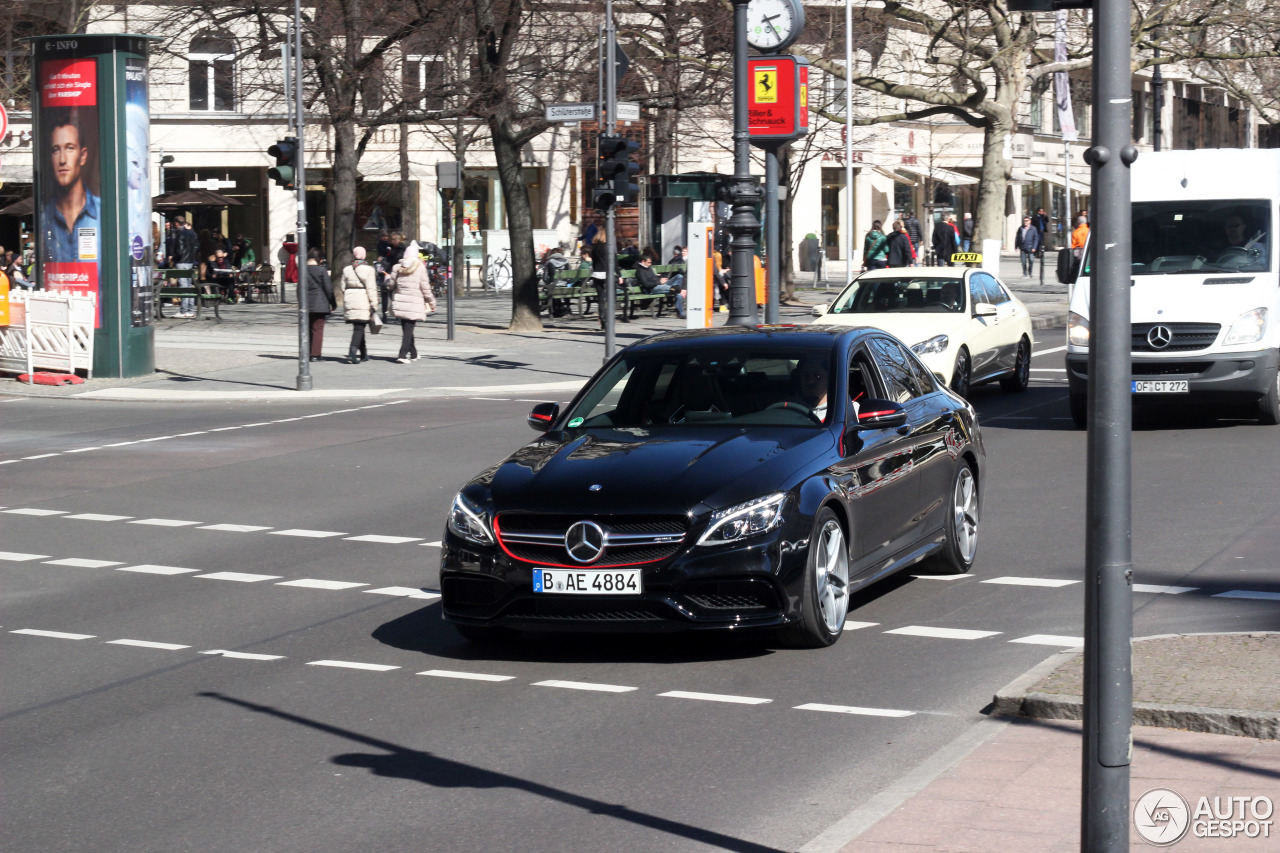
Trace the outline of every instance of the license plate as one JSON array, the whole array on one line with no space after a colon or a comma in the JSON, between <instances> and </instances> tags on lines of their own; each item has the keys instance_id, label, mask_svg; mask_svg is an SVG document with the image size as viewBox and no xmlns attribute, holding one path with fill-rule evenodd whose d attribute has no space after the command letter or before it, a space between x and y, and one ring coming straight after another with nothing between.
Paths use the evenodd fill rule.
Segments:
<instances>
[{"instance_id":1,"label":"license plate","mask_svg":"<svg viewBox=\"0 0 1280 853\"><path fill-rule=\"evenodd\" d=\"M597 595L636 595L642 592L641 573L640 569L598 570L567 570L533 569L533 592L539 593Z\"/></svg>"},{"instance_id":2,"label":"license plate","mask_svg":"<svg viewBox=\"0 0 1280 853\"><path fill-rule=\"evenodd\" d=\"M1132 380L1131 385L1131 392L1135 394L1189 393L1189 380Z\"/></svg>"}]
</instances>

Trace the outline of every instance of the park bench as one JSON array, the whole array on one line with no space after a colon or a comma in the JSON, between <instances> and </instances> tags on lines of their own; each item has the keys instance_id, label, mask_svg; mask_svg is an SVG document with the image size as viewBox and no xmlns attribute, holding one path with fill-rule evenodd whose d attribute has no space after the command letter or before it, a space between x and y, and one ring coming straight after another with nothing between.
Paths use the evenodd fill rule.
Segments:
<instances>
[{"instance_id":1,"label":"park bench","mask_svg":"<svg viewBox=\"0 0 1280 853\"><path fill-rule=\"evenodd\" d=\"M563 270L557 273L552 287L543 294L542 307L544 312L550 312L555 302L562 301L568 302L572 312L582 316L589 314L592 305L598 302L598 291L591 281L590 267L577 270ZM621 283L618 289L620 319L625 321L633 318L640 309L648 310L652 316L658 317L666 306L674 303L675 294L646 293L634 283L635 269L630 269L619 272ZM656 265L652 268L659 276L685 272L685 264Z\"/></svg>"}]
</instances>

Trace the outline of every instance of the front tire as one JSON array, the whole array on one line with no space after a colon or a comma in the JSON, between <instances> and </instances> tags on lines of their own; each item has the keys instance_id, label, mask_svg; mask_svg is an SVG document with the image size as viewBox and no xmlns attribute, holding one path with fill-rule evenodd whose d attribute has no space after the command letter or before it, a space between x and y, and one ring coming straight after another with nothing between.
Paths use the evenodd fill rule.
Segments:
<instances>
[{"instance_id":1,"label":"front tire","mask_svg":"<svg viewBox=\"0 0 1280 853\"><path fill-rule=\"evenodd\" d=\"M849 555L844 530L831 507L823 507L816 516L809 541L799 619L782 638L789 645L805 648L820 648L833 645L841 636L848 608Z\"/></svg>"},{"instance_id":2,"label":"front tire","mask_svg":"<svg viewBox=\"0 0 1280 853\"><path fill-rule=\"evenodd\" d=\"M1015 393L1022 393L1028 389L1029 383L1030 344L1024 336L1018 344L1017 357L1013 373L1000 379L1001 388L1006 392Z\"/></svg>"},{"instance_id":3,"label":"front tire","mask_svg":"<svg viewBox=\"0 0 1280 853\"><path fill-rule=\"evenodd\" d=\"M968 574L973 566L976 554L981 505L978 478L969 462L961 461L953 475L949 511L944 522L945 540L942 550L933 561L941 570L962 574Z\"/></svg>"},{"instance_id":4,"label":"front tire","mask_svg":"<svg viewBox=\"0 0 1280 853\"><path fill-rule=\"evenodd\" d=\"M961 397L967 400L970 392L971 366L969 353L966 348L961 348L958 353L950 385L951 390Z\"/></svg>"},{"instance_id":5,"label":"front tire","mask_svg":"<svg viewBox=\"0 0 1280 853\"><path fill-rule=\"evenodd\" d=\"M1268 392L1261 397L1258 403L1258 415L1261 425L1280 425L1280 370L1278 370L1275 379L1271 384Z\"/></svg>"}]
</instances>

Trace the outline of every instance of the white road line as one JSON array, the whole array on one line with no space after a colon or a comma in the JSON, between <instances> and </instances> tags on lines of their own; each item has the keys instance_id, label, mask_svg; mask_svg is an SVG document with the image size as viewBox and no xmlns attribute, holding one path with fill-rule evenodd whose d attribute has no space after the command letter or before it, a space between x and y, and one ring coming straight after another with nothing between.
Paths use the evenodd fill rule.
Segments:
<instances>
[{"instance_id":1,"label":"white road line","mask_svg":"<svg viewBox=\"0 0 1280 853\"><path fill-rule=\"evenodd\" d=\"M915 715L915 712L907 710L884 709L837 705L818 703L808 703L794 707L794 709L858 715L901 718Z\"/></svg>"},{"instance_id":2,"label":"white road line","mask_svg":"<svg viewBox=\"0 0 1280 853\"><path fill-rule=\"evenodd\" d=\"M1038 356L1051 354L1064 351L1068 348L1065 345L1057 347L1033 352L1032 356L1033 358Z\"/></svg>"},{"instance_id":3,"label":"white road line","mask_svg":"<svg viewBox=\"0 0 1280 853\"><path fill-rule=\"evenodd\" d=\"M912 577L916 579L921 579L947 581L952 581L964 578L974 577L973 573L963 573L961 574L933 575L913 575Z\"/></svg>"},{"instance_id":4,"label":"white road line","mask_svg":"<svg viewBox=\"0 0 1280 853\"><path fill-rule=\"evenodd\" d=\"M367 583L338 581L315 579L300 579L291 581L285 581L275 585L330 590L344 590L368 585Z\"/></svg>"},{"instance_id":5,"label":"white road line","mask_svg":"<svg viewBox=\"0 0 1280 853\"><path fill-rule=\"evenodd\" d=\"M19 508L15 509L7 509L2 511L9 514L14 514L36 516L43 516L64 515L66 511L31 508Z\"/></svg>"},{"instance_id":6,"label":"white road line","mask_svg":"<svg viewBox=\"0 0 1280 853\"><path fill-rule=\"evenodd\" d=\"M422 543L422 546L427 547L442 547L442 541L433 541L431 542L426 542Z\"/></svg>"},{"instance_id":7,"label":"white road line","mask_svg":"<svg viewBox=\"0 0 1280 853\"><path fill-rule=\"evenodd\" d=\"M1037 634L1010 640L1011 643L1064 647L1081 647L1085 644L1083 637L1078 637L1058 635L1049 635Z\"/></svg>"},{"instance_id":8,"label":"white road line","mask_svg":"<svg viewBox=\"0 0 1280 853\"><path fill-rule=\"evenodd\" d=\"M140 519L127 522L129 524L133 524L170 527L180 527L200 525L203 522L197 521L157 518L149 518L147 519Z\"/></svg>"},{"instance_id":9,"label":"white road line","mask_svg":"<svg viewBox=\"0 0 1280 853\"><path fill-rule=\"evenodd\" d=\"M892 629L883 633L946 639L974 640L997 635L1003 632L962 629L955 629L926 626L907 626L902 628Z\"/></svg>"},{"instance_id":10,"label":"white road line","mask_svg":"<svg viewBox=\"0 0 1280 853\"><path fill-rule=\"evenodd\" d=\"M48 559L50 555L33 554L17 552L0 551L0 560L19 562Z\"/></svg>"},{"instance_id":11,"label":"white road line","mask_svg":"<svg viewBox=\"0 0 1280 853\"><path fill-rule=\"evenodd\" d=\"M417 673L419 675L457 679L496 682L515 680L515 676L498 675L481 673L441 670L429 670Z\"/></svg>"},{"instance_id":12,"label":"white road line","mask_svg":"<svg viewBox=\"0 0 1280 853\"><path fill-rule=\"evenodd\" d=\"M282 576L275 576L271 575L225 571L195 575L196 578L212 579L248 583L270 580L277 580Z\"/></svg>"},{"instance_id":13,"label":"white road line","mask_svg":"<svg viewBox=\"0 0 1280 853\"><path fill-rule=\"evenodd\" d=\"M179 434L174 437L189 437L193 436L206 434L207 431L203 430L199 430L201 431L196 431Z\"/></svg>"},{"instance_id":14,"label":"white road line","mask_svg":"<svg viewBox=\"0 0 1280 853\"><path fill-rule=\"evenodd\" d=\"M175 575L189 573L195 573L200 570L193 569L160 565L146 564L119 568L117 571L134 572L141 573L165 575Z\"/></svg>"},{"instance_id":15,"label":"white road line","mask_svg":"<svg viewBox=\"0 0 1280 853\"><path fill-rule=\"evenodd\" d=\"M727 703L755 705L769 703L771 699L720 694L684 691L677 690L657 694L661 697L677 698L695 700Z\"/></svg>"},{"instance_id":16,"label":"white road line","mask_svg":"<svg viewBox=\"0 0 1280 853\"><path fill-rule=\"evenodd\" d=\"M507 398L501 398L479 397L472 397L471 400L486 401L497 401L506 402L510 400Z\"/></svg>"},{"instance_id":17,"label":"white road line","mask_svg":"<svg viewBox=\"0 0 1280 853\"><path fill-rule=\"evenodd\" d=\"M620 693L636 691L637 687L582 682L558 680L549 680L536 683L532 686L539 686L597 692Z\"/></svg>"},{"instance_id":18,"label":"white road line","mask_svg":"<svg viewBox=\"0 0 1280 853\"><path fill-rule=\"evenodd\" d=\"M867 622L847 620L844 624L844 630L856 630L875 626L881 624L874 622Z\"/></svg>"},{"instance_id":19,"label":"white road line","mask_svg":"<svg viewBox=\"0 0 1280 853\"><path fill-rule=\"evenodd\" d=\"M58 453L48 453L44 454L36 455L21 458L24 460L35 460L52 457L60 454Z\"/></svg>"},{"instance_id":20,"label":"white road line","mask_svg":"<svg viewBox=\"0 0 1280 853\"><path fill-rule=\"evenodd\" d=\"M1227 592L1216 594L1212 597L1243 599L1266 600L1273 601L1280 601L1280 593L1274 592L1255 591L1245 590L1233 590Z\"/></svg>"},{"instance_id":21,"label":"white road line","mask_svg":"<svg viewBox=\"0 0 1280 853\"><path fill-rule=\"evenodd\" d=\"M215 524L198 527L197 529L230 532L255 532L272 529L268 526L248 525L237 524Z\"/></svg>"},{"instance_id":22,"label":"white road line","mask_svg":"<svg viewBox=\"0 0 1280 853\"><path fill-rule=\"evenodd\" d=\"M1160 594L1180 594L1197 590L1198 588L1190 587L1158 585L1134 583L1132 588L1134 592Z\"/></svg>"},{"instance_id":23,"label":"white road line","mask_svg":"<svg viewBox=\"0 0 1280 853\"><path fill-rule=\"evenodd\" d=\"M408 537L369 534L365 535L353 536L346 537L346 541L370 542L388 544L399 544L420 541L421 537Z\"/></svg>"},{"instance_id":24,"label":"white road line","mask_svg":"<svg viewBox=\"0 0 1280 853\"><path fill-rule=\"evenodd\" d=\"M427 592L417 588L401 587L388 587L379 589L363 590L361 592L372 594L379 594L419 599L433 600L441 597L439 593Z\"/></svg>"},{"instance_id":25,"label":"white road line","mask_svg":"<svg viewBox=\"0 0 1280 853\"><path fill-rule=\"evenodd\" d=\"M1071 580L1008 576L984 580L980 583L1058 588L1080 583L1078 580Z\"/></svg>"},{"instance_id":26,"label":"white road line","mask_svg":"<svg viewBox=\"0 0 1280 853\"><path fill-rule=\"evenodd\" d=\"M86 452L102 449L100 446L96 446L94 447L90 447L71 449L63 452L67 454Z\"/></svg>"},{"instance_id":27,"label":"white road line","mask_svg":"<svg viewBox=\"0 0 1280 853\"><path fill-rule=\"evenodd\" d=\"M86 568L100 568L121 565L121 561L115 561L99 560L80 558L64 558L66 559L50 560L44 561L46 565L53 565Z\"/></svg>"},{"instance_id":28,"label":"white road line","mask_svg":"<svg viewBox=\"0 0 1280 853\"><path fill-rule=\"evenodd\" d=\"M227 650L209 650L203 651L199 654L218 656L234 659L269 661L284 659L285 656L239 652Z\"/></svg>"},{"instance_id":29,"label":"white road line","mask_svg":"<svg viewBox=\"0 0 1280 853\"><path fill-rule=\"evenodd\" d=\"M313 538L325 538L346 536L347 534L339 532L299 529L273 530L270 535L278 535Z\"/></svg>"},{"instance_id":30,"label":"white road line","mask_svg":"<svg viewBox=\"0 0 1280 853\"><path fill-rule=\"evenodd\" d=\"M1067 372L1065 368L1029 368L1029 372L1040 372L1065 373Z\"/></svg>"},{"instance_id":31,"label":"white road line","mask_svg":"<svg viewBox=\"0 0 1280 853\"><path fill-rule=\"evenodd\" d=\"M19 629L11 631L10 633L60 639L77 640L92 639L95 635L71 633L33 629Z\"/></svg>"},{"instance_id":32,"label":"white road line","mask_svg":"<svg viewBox=\"0 0 1280 853\"><path fill-rule=\"evenodd\" d=\"M239 426L228 426L230 427L214 428L209 430L209 432L218 432L236 430L242 428Z\"/></svg>"},{"instance_id":33,"label":"white road line","mask_svg":"<svg viewBox=\"0 0 1280 853\"><path fill-rule=\"evenodd\" d=\"M119 640L105 641L109 644L116 644L128 646L166 650L178 650L190 648L188 645L163 643L157 642L127 639L117 639Z\"/></svg>"},{"instance_id":34,"label":"white road line","mask_svg":"<svg viewBox=\"0 0 1280 853\"><path fill-rule=\"evenodd\" d=\"M331 667L373 671L389 671L401 668L396 666L366 663L334 660L307 661L306 665Z\"/></svg>"},{"instance_id":35,"label":"white road line","mask_svg":"<svg viewBox=\"0 0 1280 853\"><path fill-rule=\"evenodd\" d=\"M79 514L62 516L67 519L86 520L106 522L112 521L127 520L134 517L130 516L90 513L83 513Z\"/></svg>"}]
</instances>

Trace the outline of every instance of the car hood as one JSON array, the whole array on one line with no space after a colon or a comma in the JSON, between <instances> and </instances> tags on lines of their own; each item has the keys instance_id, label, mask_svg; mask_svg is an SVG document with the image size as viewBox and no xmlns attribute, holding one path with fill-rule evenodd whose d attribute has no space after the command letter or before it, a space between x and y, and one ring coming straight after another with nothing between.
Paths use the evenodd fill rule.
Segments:
<instances>
[{"instance_id":1,"label":"car hood","mask_svg":"<svg viewBox=\"0 0 1280 853\"><path fill-rule=\"evenodd\" d=\"M941 334L952 336L959 334L971 319L967 313L850 313L844 314L823 315L815 320L815 324L863 326L881 329L895 336L909 347Z\"/></svg>"},{"instance_id":2,"label":"car hood","mask_svg":"<svg viewBox=\"0 0 1280 853\"><path fill-rule=\"evenodd\" d=\"M720 508L791 487L793 475L836 444L828 429L713 427L704 426L693 428L602 430L555 434L529 444L473 482L487 485L496 510L647 514L695 511L701 506Z\"/></svg>"}]
</instances>

